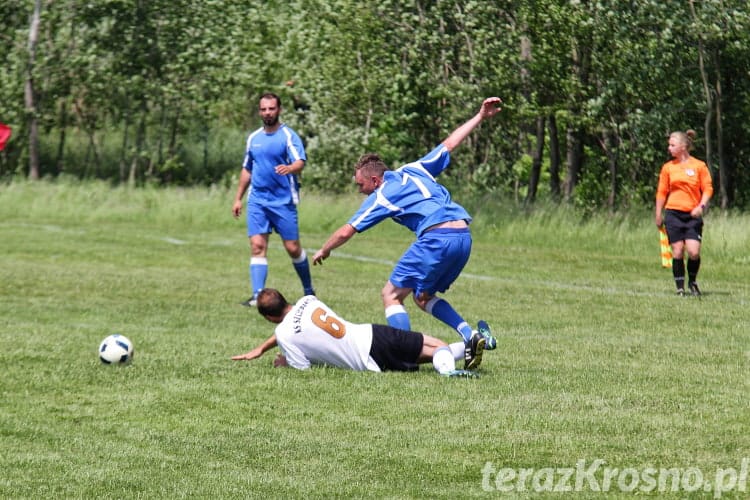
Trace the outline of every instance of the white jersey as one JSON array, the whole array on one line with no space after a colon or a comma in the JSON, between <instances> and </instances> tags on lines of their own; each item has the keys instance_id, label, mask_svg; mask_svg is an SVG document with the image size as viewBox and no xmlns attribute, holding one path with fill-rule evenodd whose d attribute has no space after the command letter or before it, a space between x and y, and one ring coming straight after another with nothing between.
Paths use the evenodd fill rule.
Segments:
<instances>
[{"instance_id":1,"label":"white jersey","mask_svg":"<svg viewBox=\"0 0 750 500\"><path fill-rule=\"evenodd\" d=\"M300 299L275 330L276 340L290 367L298 369L307 369L313 364L322 364L360 371L381 371L370 355L372 340L372 324L353 324L341 318L325 304L310 294Z\"/></svg>"}]
</instances>

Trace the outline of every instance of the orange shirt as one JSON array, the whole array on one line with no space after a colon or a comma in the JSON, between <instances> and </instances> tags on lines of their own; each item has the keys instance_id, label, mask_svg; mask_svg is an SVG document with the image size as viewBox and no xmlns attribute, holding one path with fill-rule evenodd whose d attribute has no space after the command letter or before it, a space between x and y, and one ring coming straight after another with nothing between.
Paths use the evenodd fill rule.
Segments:
<instances>
[{"instance_id":1,"label":"orange shirt","mask_svg":"<svg viewBox=\"0 0 750 500\"><path fill-rule=\"evenodd\" d=\"M699 205L701 198L704 193L710 197L713 193L712 181L709 169L703 161L691 156L686 162L680 163L676 160L669 161L662 166L659 177L659 181L656 196L656 200L666 200L665 208L687 212Z\"/></svg>"}]
</instances>

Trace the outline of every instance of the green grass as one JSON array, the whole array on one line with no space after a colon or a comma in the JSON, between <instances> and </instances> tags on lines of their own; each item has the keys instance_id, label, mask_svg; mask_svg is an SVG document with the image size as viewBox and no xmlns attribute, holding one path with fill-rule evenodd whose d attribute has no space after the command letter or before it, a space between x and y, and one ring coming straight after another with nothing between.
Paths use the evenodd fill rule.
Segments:
<instances>
[{"instance_id":1,"label":"green grass","mask_svg":"<svg viewBox=\"0 0 750 500\"><path fill-rule=\"evenodd\" d=\"M271 368L272 354L251 363L231 362L229 356L245 352L272 333L272 325L237 303L248 296L245 221L231 218L232 189L112 189L103 183L14 183L0 187L0 498L330 498L335 497L424 498L497 497L495 477L481 470L567 468L601 459L616 469L696 468L712 481L717 469L740 468L742 459L750 456L750 418L748 411L750 360L750 260L750 216L709 214L700 279L705 294L702 300L674 297L670 271L659 268L658 237L650 212L578 221L574 213L544 207L529 215L487 200L473 207L475 244L471 262L446 296L468 320L487 319L500 337L499 350L485 353L480 380L442 380L427 365L417 374L372 374L320 368L305 372ZM403 227L387 222L355 238L312 273L319 296L353 322L384 322L379 292L395 261L413 238ZM301 205L302 242L310 254L350 215L361 199L355 195L334 199L308 194ZM101 365L95 353L100 340L114 331L130 337L137 347L133 364L122 369ZM276 235L271 239L269 284L295 299L302 290ZM409 303L413 327L451 342L459 337ZM530 479L513 496L534 495ZM577 495L600 496L585 484ZM626 496L614 480L609 494ZM672 496L690 496L683 487Z\"/></svg>"}]
</instances>

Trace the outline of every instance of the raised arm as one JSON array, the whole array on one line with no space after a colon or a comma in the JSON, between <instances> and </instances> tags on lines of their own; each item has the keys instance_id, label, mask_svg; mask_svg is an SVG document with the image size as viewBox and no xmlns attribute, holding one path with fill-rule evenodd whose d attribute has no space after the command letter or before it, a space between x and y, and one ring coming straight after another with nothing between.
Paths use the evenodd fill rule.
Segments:
<instances>
[{"instance_id":1,"label":"raised arm","mask_svg":"<svg viewBox=\"0 0 750 500\"><path fill-rule=\"evenodd\" d=\"M491 117L497 114L501 111L500 105L502 101L497 97L489 97L484 100L480 109L477 114L453 131L442 143L449 151L453 151L485 118Z\"/></svg>"}]
</instances>

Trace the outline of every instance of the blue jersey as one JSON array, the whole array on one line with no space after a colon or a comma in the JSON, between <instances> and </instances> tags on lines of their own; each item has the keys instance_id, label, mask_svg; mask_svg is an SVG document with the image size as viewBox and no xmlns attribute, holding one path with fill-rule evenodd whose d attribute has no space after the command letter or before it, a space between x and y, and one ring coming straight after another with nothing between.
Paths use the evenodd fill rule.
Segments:
<instances>
[{"instance_id":1,"label":"blue jersey","mask_svg":"<svg viewBox=\"0 0 750 500\"><path fill-rule=\"evenodd\" d=\"M297 160L306 160L305 150L302 142L298 135L289 127L283 124L274 133L268 134L261 128L251 133L247 139L246 150L243 167L251 173L251 185L248 191L248 203L253 202L265 205L280 205L297 204L299 200L299 181L297 175L291 174L284 176L275 173L275 167L282 164L290 164Z\"/></svg>"},{"instance_id":2,"label":"blue jersey","mask_svg":"<svg viewBox=\"0 0 750 500\"><path fill-rule=\"evenodd\" d=\"M413 231L418 237L429 227L446 221L463 220L470 224L472 218L463 207L453 201L447 189L436 181L436 177L450 164L450 153L442 143L418 161L404 165L395 171L385 171L382 185L367 197L353 217L348 221L359 233L389 217Z\"/></svg>"}]
</instances>

